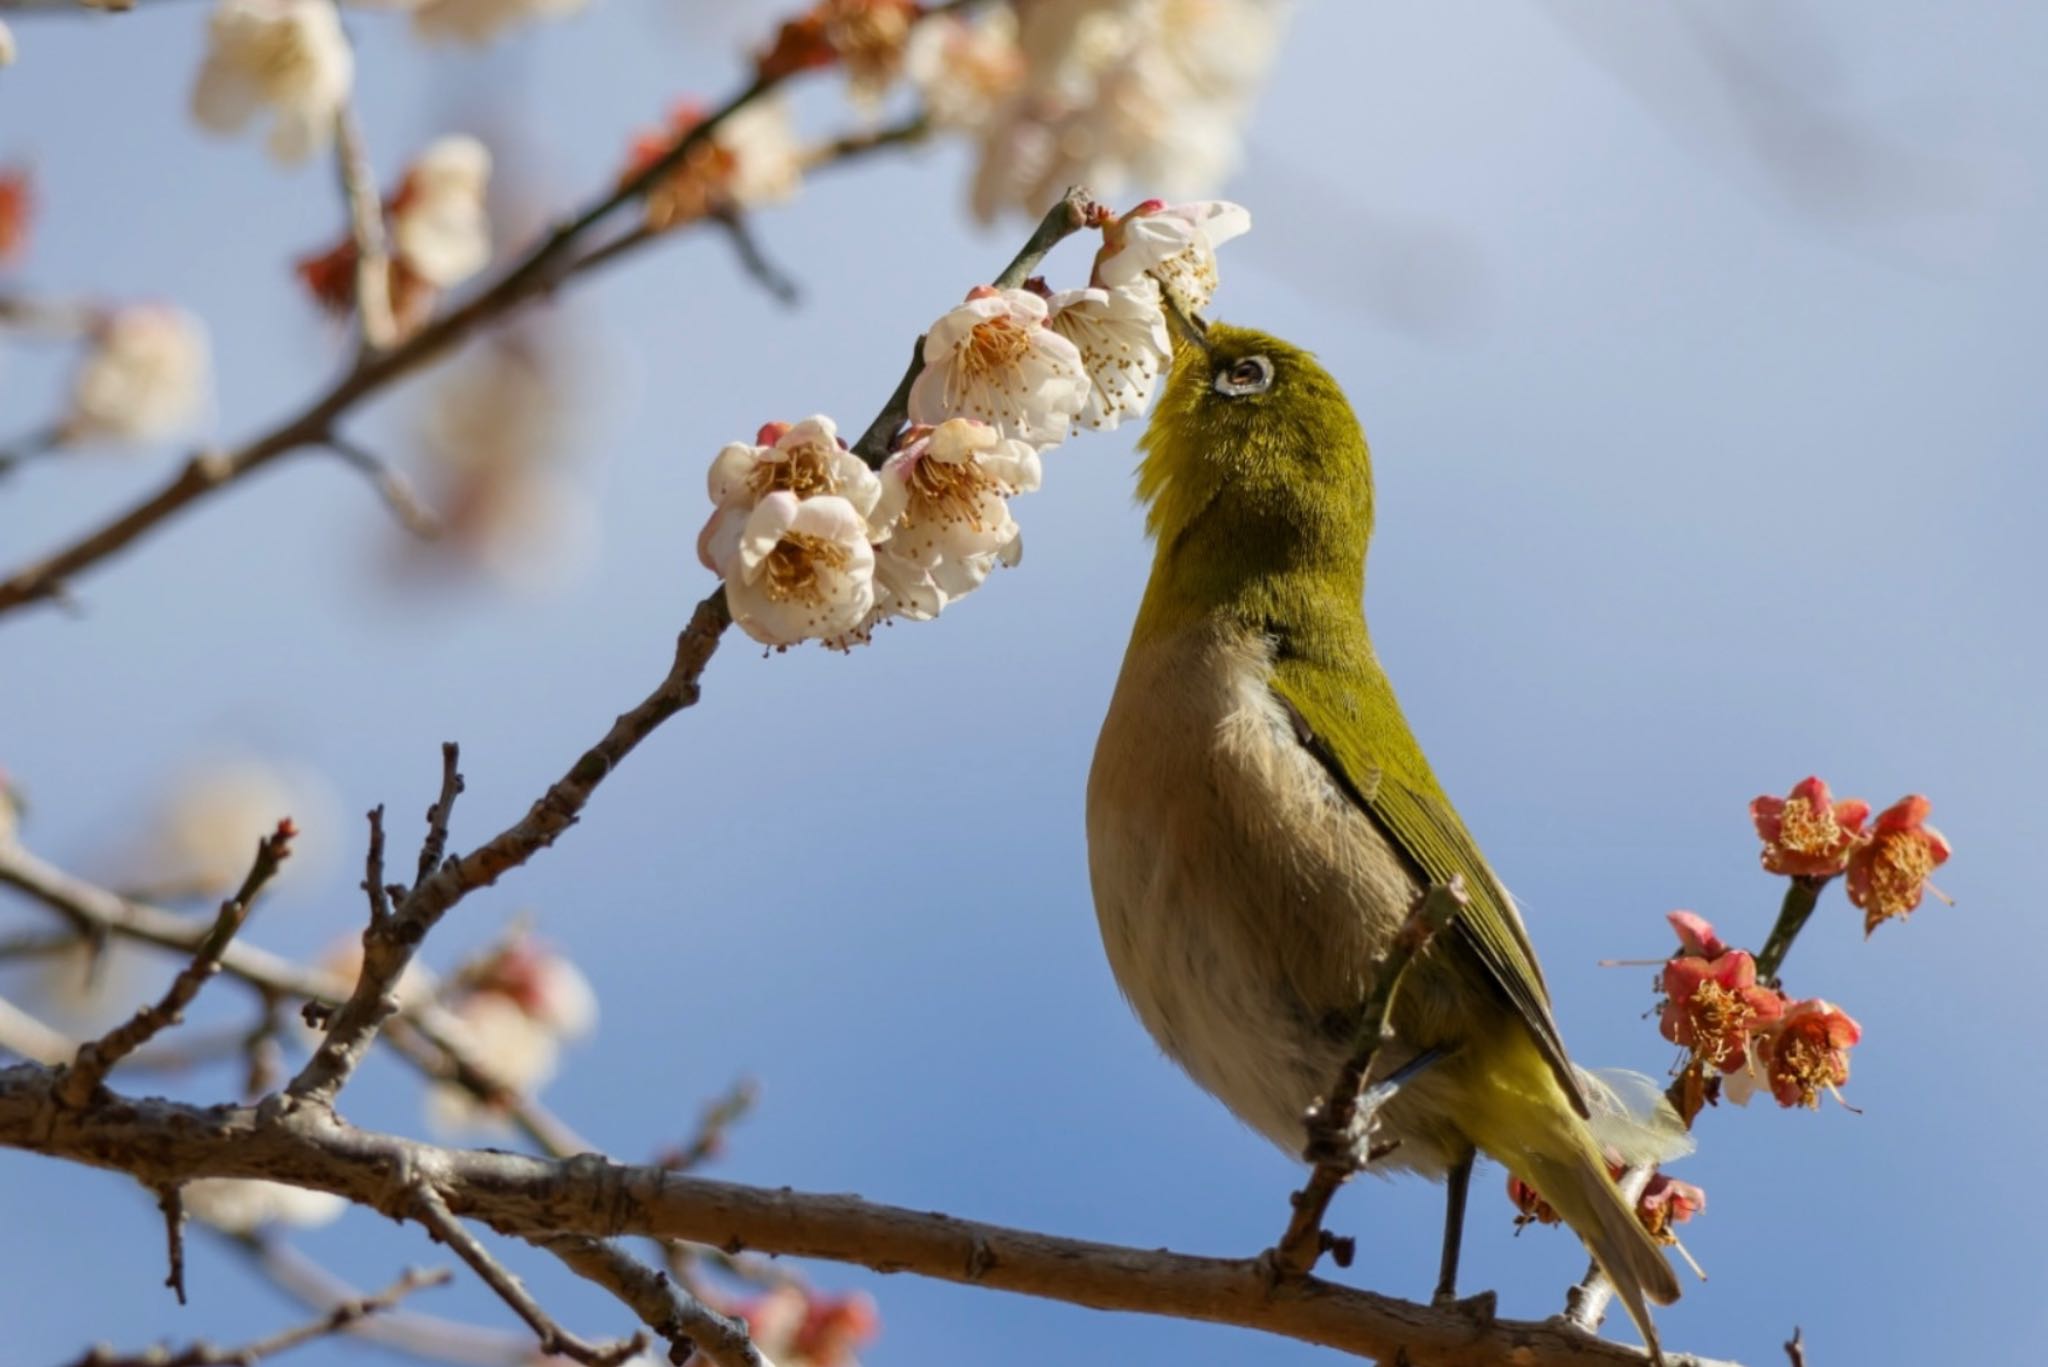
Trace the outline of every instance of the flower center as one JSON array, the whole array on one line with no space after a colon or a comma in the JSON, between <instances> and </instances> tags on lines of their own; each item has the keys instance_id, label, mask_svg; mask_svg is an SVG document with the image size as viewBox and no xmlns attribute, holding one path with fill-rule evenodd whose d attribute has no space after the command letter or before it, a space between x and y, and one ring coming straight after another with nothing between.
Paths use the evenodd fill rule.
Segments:
<instances>
[{"instance_id":1,"label":"flower center","mask_svg":"<svg viewBox=\"0 0 2048 1367\"><path fill-rule=\"evenodd\" d=\"M1832 854L1839 848L1844 834L1835 817L1832 806L1823 806L1804 796L1788 800L1782 811L1779 843L1782 848L1801 854L1820 856Z\"/></svg>"},{"instance_id":2,"label":"flower center","mask_svg":"<svg viewBox=\"0 0 2048 1367\"><path fill-rule=\"evenodd\" d=\"M776 491L790 491L802 499L824 494L839 493L827 456L816 448L807 446L789 452L786 460L763 460L756 462L748 476L748 488L758 498Z\"/></svg>"},{"instance_id":3,"label":"flower center","mask_svg":"<svg viewBox=\"0 0 2048 1367\"><path fill-rule=\"evenodd\" d=\"M1741 1051L1747 1034L1755 1018L1755 1011L1740 994L1710 980L1702 983L1696 988L1688 1007L1694 1031L1694 1052L1698 1056L1717 1065Z\"/></svg>"},{"instance_id":4,"label":"flower center","mask_svg":"<svg viewBox=\"0 0 2048 1367\"><path fill-rule=\"evenodd\" d=\"M1838 1086L1847 1079L1847 1068L1837 1051L1801 1032L1792 1035L1782 1042L1773 1061L1772 1073L1774 1082L1796 1092L1799 1104L1817 1108L1820 1091Z\"/></svg>"},{"instance_id":5,"label":"flower center","mask_svg":"<svg viewBox=\"0 0 2048 1367\"><path fill-rule=\"evenodd\" d=\"M775 602L800 601L813 604L821 603L825 597L824 573L842 570L851 558L847 548L829 539L808 533L792 531L786 533L765 559L763 571L767 596Z\"/></svg>"},{"instance_id":6,"label":"flower center","mask_svg":"<svg viewBox=\"0 0 2048 1367\"><path fill-rule=\"evenodd\" d=\"M1901 916L1911 911L1918 901L1923 886L1934 870L1935 864L1931 850L1919 838L1895 838L1886 839L1876 854L1870 869L1870 911L1881 917Z\"/></svg>"},{"instance_id":7,"label":"flower center","mask_svg":"<svg viewBox=\"0 0 2048 1367\"><path fill-rule=\"evenodd\" d=\"M908 481L920 515L937 521L964 522L975 531L985 530L982 514L984 494L992 482L986 473L972 461L949 462L927 456L915 462Z\"/></svg>"},{"instance_id":8,"label":"flower center","mask_svg":"<svg viewBox=\"0 0 2048 1367\"><path fill-rule=\"evenodd\" d=\"M1028 330L1009 317L996 317L975 325L962 352L961 362L964 372L979 377L999 376L1017 366L1029 353L1033 342Z\"/></svg>"}]
</instances>

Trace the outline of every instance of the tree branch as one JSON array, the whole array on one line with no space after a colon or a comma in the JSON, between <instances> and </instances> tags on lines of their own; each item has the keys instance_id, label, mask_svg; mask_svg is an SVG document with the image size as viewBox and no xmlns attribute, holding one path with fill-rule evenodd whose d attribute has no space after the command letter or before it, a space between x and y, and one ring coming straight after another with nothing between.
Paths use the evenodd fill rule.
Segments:
<instances>
[{"instance_id":1,"label":"tree branch","mask_svg":"<svg viewBox=\"0 0 2048 1367\"><path fill-rule=\"evenodd\" d=\"M713 1310L665 1274L641 1264L611 1242L585 1235L558 1234L534 1241L580 1275L609 1290L652 1330L671 1345L670 1362L686 1362L693 1347L717 1367L775 1367L753 1341L745 1322Z\"/></svg>"},{"instance_id":2,"label":"tree branch","mask_svg":"<svg viewBox=\"0 0 2048 1367\"><path fill-rule=\"evenodd\" d=\"M67 1105L83 1105L117 1063L164 1029L180 1021L184 1010L219 968L222 957L250 911L257 893L267 884L290 853L290 843L297 832L288 818L279 822L274 832L260 841L252 865L240 888L222 904L212 927L198 945L188 966L179 973L158 1003L147 1006L102 1037L84 1044L63 1076L58 1095Z\"/></svg>"},{"instance_id":3,"label":"tree branch","mask_svg":"<svg viewBox=\"0 0 2048 1367\"><path fill-rule=\"evenodd\" d=\"M402 473L367 449L336 434L330 433L322 438L321 444L367 478L387 509L405 530L423 540L435 540L441 535L443 528L439 517L424 504Z\"/></svg>"},{"instance_id":4,"label":"tree branch","mask_svg":"<svg viewBox=\"0 0 2048 1367\"><path fill-rule=\"evenodd\" d=\"M366 143L351 105L344 100L335 116L336 169L355 247L356 304L362 345L368 351L384 350L395 343L399 334L391 303L390 262L386 245L383 208Z\"/></svg>"},{"instance_id":5,"label":"tree branch","mask_svg":"<svg viewBox=\"0 0 2048 1367\"><path fill-rule=\"evenodd\" d=\"M1561 1324L1509 1321L1478 1325L1468 1317L1303 1277L1273 1282L1263 1259L1206 1258L1059 1238L838 1196L760 1189L610 1162L591 1156L560 1162L504 1152L445 1148L353 1128L321 1108L272 1105L203 1108L160 1099L105 1095L80 1110L59 1105L51 1070L26 1064L0 1070L0 1144L128 1173L147 1184L205 1176L265 1178L332 1192L399 1218L415 1218L413 1187L394 1174L429 1176L451 1214L479 1220L510 1236L648 1236L837 1261L1055 1299L1098 1309L1139 1311L1258 1329L1392 1363L1404 1354L1414 1367L1641 1367L1648 1359L1640 1350L1590 1337ZM1666 1353L1672 1367L1714 1367L1697 1359Z\"/></svg>"}]
</instances>

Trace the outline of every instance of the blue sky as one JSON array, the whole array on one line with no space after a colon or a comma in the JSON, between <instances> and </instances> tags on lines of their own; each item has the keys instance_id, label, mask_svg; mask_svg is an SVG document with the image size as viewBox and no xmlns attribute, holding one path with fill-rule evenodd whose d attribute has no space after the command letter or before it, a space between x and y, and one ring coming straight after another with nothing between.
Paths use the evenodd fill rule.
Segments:
<instances>
[{"instance_id":1,"label":"blue sky","mask_svg":"<svg viewBox=\"0 0 2048 1367\"><path fill-rule=\"evenodd\" d=\"M1957 849L1938 903L1868 941L1837 892L1790 959L1788 987L1842 1002L1865 1026L1846 1110L1713 1112L1681 1173L1711 1197L1686 1241L1713 1278L1661 1317L1668 1344L1763 1364L1800 1324L1817 1362L2026 1361L2042 1337L2041 997L2027 973L2048 945L2031 887L2043 838L2041 445L2048 113L2034 70L2048 13L1815 3L1625 8L1579 0L1348 5L1303 5L1231 190L1258 224L1229 254L1217 314L1311 345L1346 386L1374 444L1381 512L1366 601L1379 648L1442 778L1527 912L1574 1053L1590 1063L1664 1069L1645 971L1594 963L1665 952L1664 911L1691 906L1738 940L1761 940L1778 888L1756 869L1744 803L1814 772L1877 803L1920 789ZM1081 439L1049 456L1045 491L1018 505L1031 554L939 624L892 629L865 652L764 657L733 637L706 675L704 700L637 753L554 852L464 907L430 950L444 964L527 908L598 984L605 1022L547 1099L619 1157L646 1156L690 1127L700 1101L744 1073L764 1092L719 1172L1137 1245L1250 1255L1281 1227L1292 1168L1162 1061L1118 998L1098 948L1082 857L1083 776L1147 563L1122 433ZM692 551L710 454L765 420L827 411L855 429L879 406L916 331L1007 258L1022 230L966 222L963 150L948 146L819 180L758 230L807 291L794 312L767 301L712 239L678 241L598 281L567 309L606 396L581 452L603 530L587 572L540 598L477 585L400 595L376 569L390 533L369 493L330 461L287 464L78 585L88 610L0 622L0 761L34 791L33 845L81 868L124 842L157 784L198 755L248 749L321 769L346 812L423 809L444 738L463 742L469 779L456 839L494 832L662 673L673 631L708 585ZM325 169L278 175L252 141L205 141L182 117L203 23L198 7L160 5L126 17L18 20L22 63L0 75L0 157L34 161L47 207L27 280L50 290L175 297L212 325L223 438L255 431L325 381L336 358L282 266L337 227ZM390 18L357 16L367 130L384 166L513 90L545 194L566 203L611 175L624 140L681 94L724 91L768 8L603 3L483 54L422 54ZM0 1321L20 1362L61 1361L94 1340L251 1336L296 1314L224 1256L195 1249L190 1308L171 1303L151 1203L109 1176L0 1153ZM873 1288L888 1326L871 1363L1331 1363L1334 1354L1245 1334L818 1267L821 1284ZM0 560L13 563L162 476L169 451L27 472L0 490ZM1413 1181L1356 1184L1335 1214L1360 1240L1358 1283L1419 1298L1434 1279L1438 1192ZM1513 1235L1494 1169L1476 1189L1466 1275L1519 1317L1549 1314L1582 1258L1556 1230ZM349 826L332 872L266 904L251 938L306 952L356 925ZM446 1256L413 1232L357 1214L306 1243L361 1283ZM0 434L33 426L55 381L50 358L12 347L0 362ZM384 1067L350 1093L352 1119L418 1130L413 1084ZM602 1298L528 1261L549 1302L589 1331L618 1321ZM415 421L402 393L353 429L400 456ZM509 1324L481 1289L458 1283L422 1307ZM373 1360L374 1350L328 1344L294 1358L308 1367ZM801 110L818 132L846 117L822 89ZM1077 248L1052 261L1055 284L1086 270Z\"/></svg>"}]
</instances>

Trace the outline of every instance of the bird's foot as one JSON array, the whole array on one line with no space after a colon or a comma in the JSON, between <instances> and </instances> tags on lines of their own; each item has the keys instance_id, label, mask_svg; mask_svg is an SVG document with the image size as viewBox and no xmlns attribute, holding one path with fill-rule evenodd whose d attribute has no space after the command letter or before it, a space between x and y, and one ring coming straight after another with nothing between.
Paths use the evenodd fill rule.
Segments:
<instances>
[{"instance_id":1,"label":"bird's foot","mask_svg":"<svg viewBox=\"0 0 2048 1367\"><path fill-rule=\"evenodd\" d=\"M1497 1305L1497 1294L1489 1289L1460 1299L1454 1292L1438 1291L1431 1301L1434 1308L1469 1319L1479 1325L1491 1324L1496 1317Z\"/></svg>"}]
</instances>

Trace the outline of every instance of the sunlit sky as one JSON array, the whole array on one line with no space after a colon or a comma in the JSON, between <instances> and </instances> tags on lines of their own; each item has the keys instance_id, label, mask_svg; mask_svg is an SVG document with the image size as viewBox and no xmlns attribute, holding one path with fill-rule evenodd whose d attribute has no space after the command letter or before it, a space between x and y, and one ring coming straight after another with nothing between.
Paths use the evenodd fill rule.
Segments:
<instances>
[{"instance_id":1,"label":"sunlit sky","mask_svg":"<svg viewBox=\"0 0 2048 1367\"><path fill-rule=\"evenodd\" d=\"M1760 1365L1800 1325L1815 1363L2034 1362L2048 1330L2039 1147L2044 1006L2028 975L2048 946L2033 888L2042 841L2041 615L2048 131L2041 8L1455 0L1409 5L1304 3L1232 185L1257 227L1228 253L1216 313L1310 345L1347 387L1375 448L1381 522L1366 601L1379 648L1437 770L1528 914L1572 1049L1586 1063L1664 1070L1646 970L1595 965L1666 952L1665 911L1691 906L1739 941L1761 940L1779 889L1757 869L1744 804L1814 771L1876 803L1924 790L1957 850L1938 902L1869 940L1836 891L1788 961L1789 989L1841 1002L1865 1027L1844 1109L1713 1111L1680 1173L1710 1194L1685 1241L1712 1279L1661 1316L1667 1345ZM759 1078L762 1100L714 1172L1145 1247L1249 1256L1278 1234L1295 1170L1161 1059L1116 994L1089 909L1081 821L1084 773L1149 557L1130 497L1131 432L1052 453L1044 491L1018 504L1030 555L935 625L898 627L851 657L725 643L702 700L635 755L554 851L464 906L428 949L444 965L527 909L594 979L605 1018L546 1099L616 1157L650 1157L736 1076ZM254 753L322 772L333 793L328 860L261 908L251 940L307 954L358 925L356 814L382 800L409 822L431 797L442 739L462 741L469 780L457 842L494 833L664 671L674 631L709 584L693 555L707 458L764 421L826 411L857 431L885 398L917 330L1008 258L1024 229L966 219L967 149L949 144L821 178L757 229L805 292L795 310L768 301L713 236L676 241L592 283L562 308L597 409L576 452L599 529L584 566L542 593L392 575L393 531L364 485L330 459L291 461L76 584L83 608L0 621L0 761L34 797L28 843L69 867L111 870L166 780L207 755ZM327 169L279 173L252 140L206 140L182 116L204 29L199 6L155 4L127 16L13 17L22 60L0 75L0 159L34 162L46 212L20 284L59 293L172 297L209 320L223 440L256 431L326 382L338 355L284 267L339 226ZM626 140L682 94L729 90L770 7L609 1L480 53L420 51L395 18L355 14L366 130L384 168L452 126L533 141L521 182L543 203L571 203L614 174ZM300 1313L215 1246L194 1244L187 1309L164 1291L160 1225L149 1198L111 1175L0 1153L0 1314L10 1363L66 1361L92 1342L254 1338ZM872 1289L887 1326L870 1364L1331 1363L1333 1353L1224 1328L1119 1315L821 1264L820 1285ZM0 488L0 559L10 566L163 477L177 451L27 470ZM1551 1314L1583 1258L1561 1231L1514 1232L1492 1168L1477 1183L1465 1276L1519 1318ZM1360 1243L1357 1284L1420 1299L1435 1278L1439 1191L1407 1180L1355 1184L1333 1215ZM449 1257L413 1230L358 1212L302 1242L359 1284ZM62 373L44 348L0 354L0 438L37 425ZM358 1123L422 1132L416 1084L382 1063L346 1099ZM513 1251L548 1303L586 1333L629 1327L603 1295ZM418 424L414 388L356 418L356 435L403 460ZM507 1327L506 1310L462 1277L418 1307ZM799 108L819 134L852 118L827 80ZM376 1361L377 1349L327 1342L288 1359L308 1367ZM231 1077L146 1083L225 1100ZM1048 264L1056 286L1086 271L1076 246ZM244 1004L217 987L209 1020Z\"/></svg>"}]
</instances>

